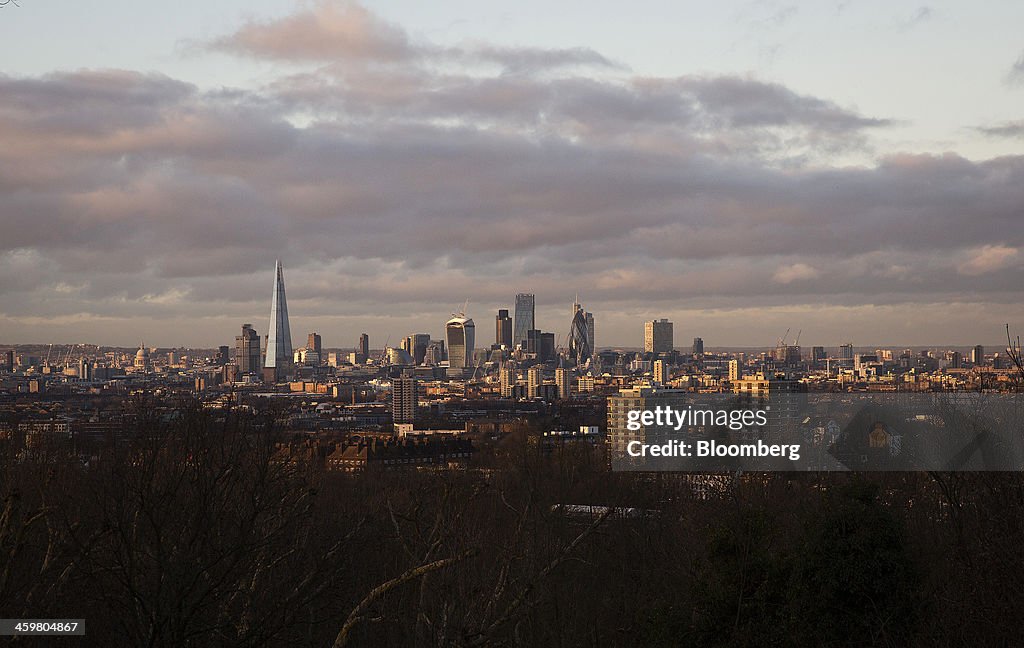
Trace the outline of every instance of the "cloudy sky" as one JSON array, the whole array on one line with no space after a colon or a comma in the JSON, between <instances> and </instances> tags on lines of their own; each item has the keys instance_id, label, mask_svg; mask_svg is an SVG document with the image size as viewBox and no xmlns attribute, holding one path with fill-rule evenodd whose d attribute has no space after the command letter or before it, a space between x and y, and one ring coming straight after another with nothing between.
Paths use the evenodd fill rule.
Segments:
<instances>
[{"instance_id":1,"label":"cloudy sky","mask_svg":"<svg viewBox=\"0 0 1024 648\"><path fill-rule=\"evenodd\" d=\"M510 308L515 292L537 293L539 325L564 337L574 294L596 316L598 345L641 345L644 319L670 317L680 346L698 334L710 345L771 345L787 328L802 329L802 344L997 344L1006 321L1024 331L1021 280L1024 251L1024 3L1014 0L981 3L848 0L813 2L497 2L388 0L372 3L249 1L148 3L16 1L0 10L0 343L85 342L101 344L214 345L230 342L243 321L266 331L275 258L284 262L295 343L319 329L327 346L350 346L364 330L375 347L413 332L442 333L444 320L467 299L483 343L490 343L495 308Z\"/></svg>"}]
</instances>

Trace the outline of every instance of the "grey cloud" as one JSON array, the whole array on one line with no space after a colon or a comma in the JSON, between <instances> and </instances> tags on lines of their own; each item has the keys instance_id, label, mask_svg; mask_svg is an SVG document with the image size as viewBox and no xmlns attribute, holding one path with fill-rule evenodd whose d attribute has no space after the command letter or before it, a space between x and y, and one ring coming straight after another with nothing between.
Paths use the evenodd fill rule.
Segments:
<instances>
[{"instance_id":1,"label":"grey cloud","mask_svg":"<svg viewBox=\"0 0 1024 648\"><path fill-rule=\"evenodd\" d=\"M850 132L866 128L890 126L891 120L864 117L825 100L798 94L782 85L735 77L692 77L679 80L678 84L683 90L691 92L699 104L705 108L713 119L723 119L726 127L746 128L751 127L802 125L819 131Z\"/></svg>"},{"instance_id":2,"label":"grey cloud","mask_svg":"<svg viewBox=\"0 0 1024 648\"><path fill-rule=\"evenodd\" d=\"M1002 123L994 126L980 127L977 130L989 136L1016 138L1024 137L1024 120L1016 120Z\"/></svg>"},{"instance_id":3,"label":"grey cloud","mask_svg":"<svg viewBox=\"0 0 1024 648\"><path fill-rule=\"evenodd\" d=\"M381 19L358 4L333 2L320 0L308 8L276 20L249 22L234 33L215 40L210 44L211 48L265 58L295 61L318 61L338 59L391 62L409 59L418 54L404 30Z\"/></svg>"},{"instance_id":4,"label":"grey cloud","mask_svg":"<svg viewBox=\"0 0 1024 648\"><path fill-rule=\"evenodd\" d=\"M1023 52L1010 68L1006 78L1009 83L1020 83L1024 82L1024 54Z\"/></svg>"},{"instance_id":5,"label":"grey cloud","mask_svg":"<svg viewBox=\"0 0 1024 648\"><path fill-rule=\"evenodd\" d=\"M498 63L511 72L530 72L576 66L595 66L601 68L620 68L621 66L613 62L594 50L582 47L562 49L546 49L523 47L499 47L484 45L469 51L470 55L485 61L492 61Z\"/></svg>"},{"instance_id":6,"label":"grey cloud","mask_svg":"<svg viewBox=\"0 0 1024 648\"><path fill-rule=\"evenodd\" d=\"M411 65L325 65L256 90L204 91L166 77L118 71L81 71L0 82L0 323L16 336L41 330L39 317L54 322L48 331L111 331L136 340L141 329L165 320L167 335L192 329L202 344L228 340L239 322L265 317L274 257L284 259L295 328L319 321L335 339L351 339L370 320L397 336L444 318L450 306L470 297L479 318L521 290L535 290L545 304L568 303L577 288L604 327L605 343L626 339L625 314L683 312L704 322L700 309L792 308L810 318L845 308L865 316L900 304L1015 303L1024 237L1016 226L1024 203L1024 156L973 161L954 155L897 155L863 168L777 164L770 154L796 155L850 142L887 123L775 84L735 77L613 78L573 70L575 65L604 65L586 51L567 57L557 51L536 63L494 62L523 72L429 71Z\"/></svg>"},{"instance_id":7,"label":"grey cloud","mask_svg":"<svg viewBox=\"0 0 1024 648\"><path fill-rule=\"evenodd\" d=\"M933 9L928 6L922 6L917 9L906 19L901 23L900 28L903 30L907 30L929 20L933 17L934 13Z\"/></svg>"},{"instance_id":8,"label":"grey cloud","mask_svg":"<svg viewBox=\"0 0 1024 648\"><path fill-rule=\"evenodd\" d=\"M592 49L582 47L549 49L526 47L503 47L487 44L468 44L455 47L442 47L426 42L417 42L401 27L385 21L358 3L318 0L309 7L275 20L249 22L233 33L217 38L206 44L208 49L266 59L299 62L355 62L371 64L424 64L428 63L499 64L507 73L527 73L577 66L608 68L621 67Z\"/></svg>"}]
</instances>

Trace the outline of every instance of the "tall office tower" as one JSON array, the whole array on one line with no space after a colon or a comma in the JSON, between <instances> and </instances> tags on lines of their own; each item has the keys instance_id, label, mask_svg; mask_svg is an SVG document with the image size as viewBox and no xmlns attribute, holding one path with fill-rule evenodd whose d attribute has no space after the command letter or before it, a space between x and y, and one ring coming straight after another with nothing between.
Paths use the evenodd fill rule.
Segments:
<instances>
[{"instance_id":1,"label":"tall office tower","mask_svg":"<svg viewBox=\"0 0 1024 648\"><path fill-rule=\"evenodd\" d=\"M655 360L653 367L653 377L654 381L663 385L667 384L669 380L669 375L667 363L663 360Z\"/></svg>"},{"instance_id":2,"label":"tall office tower","mask_svg":"<svg viewBox=\"0 0 1024 648\"><path fill-rule=\"evenodd\" d=\"M543 385L543 376L541 366L534 366L529 368L527 372L528 388L528 398L536 398L540 396L540 386Z\"/></svg>"},{"instance_id":3,"label":"tall office tower","mask_svg":"<svg viewBox=\"0 0 1024 648\"><path fill-rule=\"evenodd\" d=\"M230 347L226 345L219 346L216 360L216 364L220 366L224 366L230 362Z\"/></svg>"},{"instance_id":4,"label":"tall office tower","mask_svg":"<svg viewBox=\"0 0 1024 648\"><path fill-rule=\"evenodd\" d=\"M571 374L570 370L559 366L555 371L555 381L559 399L565 400L571 397L570 385Z\"/></svg>"},{"instance_id":5,"label":"tall office tower","mask_svg":"<svg viewBox=\"0 0 1024 648\"><path fill-rule=\"evenodd\" d=\"M645 322L645 327L644 350L649 353L670 353L673 349L673 323L663 318L662 319L649 321Z\"/></svg>"},{"instance_id":6,"label":"tall office tower","mask_svg":"<svg viewBox=\"0 0 1024 648\"><path fill-rule=\"evenodd\" d=\"M694 356L703 355L704 351L704 344L702 338L698 337L694 337L692 345L692 353Z\"/></svg>"},{"instance_id":7,"label":"tall office tower","mask_svg":"<svg viewBox=\"0 0 1024 648\"><path fill-rule=\"evenodd\" d=\"M176 365L178 361L177 355L173 350L168 353L168 358L167 363L170 368Z\"/></svg>"},{"instance_id":8,"label":"tall office tower","mask_svg":"<svg viewBox=\"0 0 1024 648\"><path fill-rule=\"evenodd\" d=\"M506 365L501 368L499 373L501 398L512 398L516 381L515 371L507 365Z\"/></svg>"},{"instance_id":9,"label":"tall office tower","mask_svg":"<svg viewBox=\"0 0 1024 648\"><path fill-rule=\"evenodd\" d=\"M548 332L542 332L539 339L538 356L542 362L549 362L555 358L555 334Z\"/></svg>"},{"instance_id":10,"label":"tall office tower","mask_svg":"<svg viewBox=\"0 0 1024 648\"><path fill-rule=\"evenodd\" d=\"M307 349L315 352L318 360L322 358L322 339L320 335L315 332L308 333L307 345Z\"/></svg>"},{"instance_id":11,"label":"tall office tower","mask_svg":"<svg viewBox=\"0 0 1024 648\"><path fill-rule=\"evenodd\" d=\"M734 359L728 361L728 379L730 383L736 381L740 378L739 361Z\"/></svg>"},{"instance_id":12,"label":"tall office tower","mask_svg":"<svg viewBox=\"0 0 1024 648\"><path fill-rule=\"evenodd\" d=\"M595 328L594 317L591 312L586 312L586 318L588 337L588 345L591 351L592 355L596 355L597 351L595 343Z\"/></svg>"},{"instance_id":13,"label":"tall office tower","mask_svg":"<svg viewBox=\"0 0 1024 648\"><path fill-rule=\"evenodd\" d=\"M457 313L446 324L446 334L450 368L469 368L473 366L473 361L475 337L475 325L472 319L466 317L464 313Z\"/></svg>"},{"instance_id":14,"label":"tall office tower","mask_svg":"<svg viewBox=\"0 0 1024 648\"><path fill-rule=\"evenodd\" d=\"M588 326L588 321L592 323L592 315L586 312L578 301L578 297L574 303L568 344L570 356L579 367L585 366L592 357L594 352L591 342L592 338Z\"/></svg>"},{"instance_id":15,"label":"tall office tower","mask_svg":"<svg viewBox=\"0 0 1024 648\"><path fill-rule=\"evenodd\" d=\"M826 354L824 346L813 346L812 349L812 361L816 363L820 362L826 359Z\"/></svg>"},{"instance_id":16,"label":"tall office tower","mask_svg":"<svg viewBox=\"0 0 1024 648\"><path fill-rule=\"evenodd\" d=\"M287 369L292 361L294 352L291 338L282 267L279 260L276 265L266 352L264 367L268 369L274 369L275 379L280 378Z\"/></svg>"},{"instance_id":17,"label":"tall office tower","mask_svg":"<svg viewBox=\"0 0 1024 648\"><path fill-rule=\"evenodd\" d=\"M406 337L402 342L402 349L408 352L413 361L417 365L424 364L428 348L431 342L430 334L413 334Z\"/></svg>"},{"instance_id":18,"label":"tall office tower","mask_svg":"<svg viewBox=\"0 0 1024 648\"><path fill-rule=\"evenodd\" d=\"M14 372L14 350L7 350L3 352L2 361L0 361L0 368L7 372Z\"/></svg>"},{"instance_id":19,"label":"tall office tower","mask_svg":"<svg viewBox=\"0 0 1024 648\"><path fill-rule=\"evenodd\" d=\"M847 343L840 346L840 350L839 359L846 361L852 361L854 357L853 347L852 343Z\"/></svg>"},{"instance_id":20,"label":"tall office tower","mask_svg":"<svg viewBox=\"0 0 1024 648\"><path fill-rule=\"evenodd\" d=\"M514 317L513 345L521 345L525 350L528 331L535 329L535 294L529 294L521 293L516 295Z\"/></svg>"},{"instance_id":21,"label":"tall office tower","mask_svg":"<svg viewBox=\"0 0 1024 648\"><path fill-rule=\"evenodd\" d=\"M971 352L970 359L971 363L976 366L980 366L984 364L984 347L981 345L977 345L973 347Z\"/></svg>"},{"instance_id":22,"label":"tall office tower","mask_svg":"<svg viewBox=\"0 0 1024 648\"><path fill-rule=\"evenodd\" d=\"M418 401L417 394L417 382L415 378L409 377L395 378L392 383L392 419L395 424L411 424L415 422Z\"/></svg>"},{"instance_id":23,"label":"tall office tower","mask_svg":"<svg viewBox=\"0 0 1024 648\"><path fill-rule=\"evenodd\" d=\"M512 320L507 309L500 309L496 317L495 344L510 349L513 347L513 335Z\"/></svg>"},{"instance_id":24,"label":"tall office tower","mask_svg":"<svg viewBox=\"0 0 1024 648\"><path fill-rule=\"evenodd\" d=\"M252 324L243 324L241 334L235 338L236 342L235 349L235 363L238 368L238 372L242 374L259 372L260 368L260 337L253 328Z\"/></svg>"},{"instance_id":25,"label":"tall office tower","mask_svg":"<svg viewBox=\"0 0 1024 648\"><path fill-rule=\"evenodd\" d=\"M535 356L539 356L540 350L540 338L542 331L535 329L530 329L527 333L525 344L522 345L522 349L528 354L531 354Z\"/></svg>"},{"instance_id":26,"label":"tall office tower","mask_svg":"<svg viewBox=\"0 0 1024 648\"><path fill-rule=\"evenodd\" d=\"M369 339L368 334L362 333L359 338L357 353L358 355L362 356L364 363L365 359L369 357Z\"/></svg>"}]
</instances>

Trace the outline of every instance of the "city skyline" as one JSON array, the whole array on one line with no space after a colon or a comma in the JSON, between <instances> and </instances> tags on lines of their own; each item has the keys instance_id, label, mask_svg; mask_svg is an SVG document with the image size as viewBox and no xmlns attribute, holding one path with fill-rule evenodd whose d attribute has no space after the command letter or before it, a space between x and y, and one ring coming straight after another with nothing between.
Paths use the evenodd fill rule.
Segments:
<instances>
[{"instance_id":1,"label":"city skyline","mask_svg":"<svg viewBox=\"0 0 1024 648\"><path fill-rule=\"evenodd\" d=\"M827 6L731 5L723 9L662 8L684 38L669 39L644 12L613 37L614 13L583 25L584 7L569 6L542 29L514 20L503 36L496 8L443 7L434 16L408 3L265 3L208 9L186 1L160 38L126 43L117 53L87 46L108 36L102 20L62 21L80 27L50 51L0 63L0 130L7 144L0 157L0 342L11 344L85 340L113 346L142 338L159 346L218 346L236 335L241 323L266 321L265 260L279 257L288 265L292 324L348 346L361 331L396 340L417 330L440 337L448 312L468 297L477 322L487 321L523 290L537 295L536 325L566 336L565 308L578 290L600 327L598 346L638 346L640 322L663 317L674 322L680 340L702 335L710 346L770 346L785 328L803 329L809 340L832 345L848 340L888 346L992 344L1024 321L1019 295L1024 237L1015 226L1024 207L1024 162L1019 106L1024 92L1024 44L1012 29L1024 9L1009 2L978 8L938 2L917 9L845 2ZM20 51L35 52L31 35L83 10L104 16L114 3L60 9L27 2L5 8L0 25ZM730 23L737 24L717 45L701 37L701 26ZM956 70L966 86L943 83L935 67ZM971 46L945 47L953 35Z\"/></svg>"}]
</instances>

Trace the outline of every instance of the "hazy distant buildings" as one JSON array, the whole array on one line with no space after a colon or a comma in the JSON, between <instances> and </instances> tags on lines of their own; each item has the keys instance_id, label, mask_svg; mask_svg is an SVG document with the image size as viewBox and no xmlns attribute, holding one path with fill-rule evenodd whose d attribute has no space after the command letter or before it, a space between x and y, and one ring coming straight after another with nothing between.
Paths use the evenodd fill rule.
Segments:
<instances>
[{"instance_id":1,"label":"hazy distant buildings","mask_svg":"<svg viewBox=\"0 0 1024 648\"><path fill-rule=\"evenodd\" d=\"M513 345L520 345L525 349L528 331L535 329L535 294L520 293L516 295L515 301L513 341Z\"/></svg>"},{"instance_id":2,"label":"hazy distant buildings","mask_svg":"<svg viewBox=\"0 0 1024 648\"><path fill-rule=\"evenodd\" d=\"M264 368L269 370L266 375L278 381L288 369L293 357L293 352L282 267L278 260L275 270L275 278L272 299Z\"/></svg>"},{"instance_id":3,"label":"hazy distant buildings","mask_svg":"<svg viewBox=\"0 0 1024 648\"><path fill-rule=\"evenodd\" d=\"M704 354L704 345L703 341L701 337L694 337L692 345L692 354L695 356L700 356Z\"/></svg>"},{"instance_id":4,"label":"hazy distant buildings","mask_svg":"<svg viewBox=\"0 0 1024 648\"><path fill-rule=\"evenodd\" d=\"M216 364L220 366L224 366L230 362L230 347L226 345L221 345L218 349L216 360Z\"/></svg>"},{"instance_id":5,"label":"hazy distant buildings","mask_svg":"<svg viewBox=\"0 0 1024 648\"><path fill-rule=\"evenodd\" d=\"M0 370L8 372L13 372L14 368L14 350L4 350L0 356Z\"/></svg>"},{"instance_id":6,"label":"hazy distant buildings","mask_svg":"<svg viewBox=\"0 0 1024 648\"><path fill-rule=\"evenodd\" d=\"M459 313L452 317L446 324L446 333L449 361L449 367L456 368L467 368L472 367L475 338L475 326L472 319L466 317L464 313Z\"/></svg>"},{"instance_id":7,"label":"hazy distant buildings","mask_svg":"<svg viewBox=\"0 0 1024 648\"><path fill-rule=\"evenodd\" d=\"M846 361L852 363L854 356L854 351L852 343L847 343L840 346L839 360Z\"/></svg>"},{"instance_id":8,"label":"hazy distant buildings","mask_svg":"<svg viewBox=\"0 0 1024 648\"><path fill-rule=\"evenodd\" d=\"M823 346L812 346L812 362L817 363L825 361L827 357L825 349Z\"/></svg>"},{"instance_id":9,"label":"hazy distant buildings","mask_svg":"<svg viewBox=\"0 0 1024 648\"><path fill-rule=\"evenodd\" d=\"M500 309L496 317L495 342L496 345L509 349L513 349L513 322L507 309Z\"/></svg>"},{"instance_id":10,"label":"hazy distant buildings","mask_svg":"<svg viewBox=\"0 0 1024 648\"><path fill-rule=\"evenodd\" d=\"M980 366L984 365L984 347L981 345L975 345L971 351L970 360L972 364L976 366Z\"/></svg>"},{"instance_id":11,"label":"hazy distant buildings","mask_svg":"<svg viewBox=\"0 0 1024 648\"><path fill-rule=\"evenodd\" d=\"M948 351L944 358L946 367L949 368L956 369L963 368L963 355L958 351Z\"/></svg>"},{"instance_id":12,"label":"hazy distant buildings","mask_svg":"<svg viewBox=\"0 0 1024 648\"><path fill-rule=\"evenodd\" d=\"M673 349L673 323L663 318L662 319L649 321L645 322L644 351L648 353L670 353Z\"/></svg>"},{"instance_id":13,"label":"hazy distant buildings","mask_svg":"<svg viewBox=\"0 0 1024 648\"><path fill-rule=\"evenodd\" d=\"M252 325L247 323L242 326L241 335L236 336L235 353L235 364L237 365L239 373L258 373L261 367L260 356L260 340L259 336L253 328Z\"/></svg>"}]
</instances>

